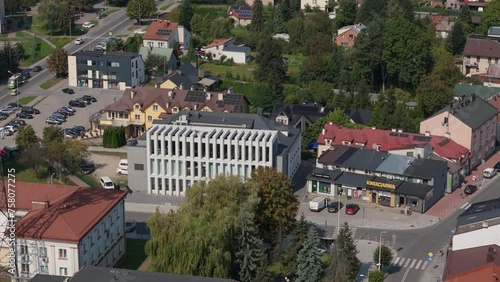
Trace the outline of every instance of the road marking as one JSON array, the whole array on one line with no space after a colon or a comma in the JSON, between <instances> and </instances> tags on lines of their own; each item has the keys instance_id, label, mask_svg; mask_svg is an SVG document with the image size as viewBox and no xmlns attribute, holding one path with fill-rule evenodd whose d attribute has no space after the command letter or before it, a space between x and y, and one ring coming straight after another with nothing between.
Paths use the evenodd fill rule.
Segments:
<instances>
[{"instance_id":1,"label":"road marking","mask_svg":"<svg viewBox=\"0 0 500 282\"><path fill-rule=\"evenodd\" d=\"M400 264L398 265L403 266L405 259L406 258L401 258Z\"/></svg>"},{"instance_id":2,"label":"road marking","mask_svg":"<svg viewBox=\"0 0 500 282\"><path fill-rule=\"evenodd\" d=\"M409 267L412 268L413 268L413 267L417 261L417 259L414 259Z\"/></svg>"},{"instance_id":3,"label":"road marking","mask_svg":"<svg viewBox=\"0 0 500 282\"><path fill-rule=\"evenodd\" d=\"M398 263L401 258L399 257L397 257L393 264L396 265L398 265Z\"/></svg>"},{"instance_id":4,"label":"road marking","mask_svg":"<svg viewBox=\"0 0 500 282\"><path fill-rule=\"evenodd\" d=\"M472 204L470 202L465 208L466 210L470 208Z\"/></svg>"},{"instance_id":5,"label":"road marking","mask_svg":"<svg viewBox=\"0 0 500 282\"><path fill-rule=\"evenodd\" d=\"M425 261L421 269L424 270L425 270L425 268L427 265L428 261Z\"/></svg>"},{"instance_id":6,"label":"road marking","mask_svg":"<svg viewBox=\"0 0 500 282\"><path fill-rule=\"evenodd\" d=\"M461 209L463 209L470 203L468 202L464 203L460 208Z\"/></svg>"},{"instance_id":7,"label":"road marking","mask_svg":"<svg viewBox=\"0 0 500 282\"><path fill-rule=\"evenodd\" d=\"M411 258L407 260L404 266L405 268L408 267L409 263L410 265L411 259Z\"/></svg>"},{"instance_id":8,"label":"road marking","mask_svg":"<svg viewBox=\"0 0 500 282\"><path fill-rule=\"evenodd\" d=\"M410 270L412 269L410 268L408 268L403 277L401 281L402 282L404 282L406 279Z\"/></svg>"},{"instance_id":9,"label":"road marking","mask_svg":"<svg viewBox=\"0 0 500 282\"><path fill-rule=\"evenodd\" d=\"M419 269L420 266L422 262L422 260L419 260L415 268L418 269Z\"/></svg>"}]
</instances>

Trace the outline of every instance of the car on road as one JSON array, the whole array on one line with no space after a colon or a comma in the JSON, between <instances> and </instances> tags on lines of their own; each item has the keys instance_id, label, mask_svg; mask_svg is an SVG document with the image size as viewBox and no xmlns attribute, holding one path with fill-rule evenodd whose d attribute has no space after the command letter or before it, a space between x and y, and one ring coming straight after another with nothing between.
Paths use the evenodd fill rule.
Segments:
<instances>
[{"instance_id":1,"label":"car on road","mask_svg":"<svg viewBox=\"0 0 500 282\"><path fill-rule=\"evenodd\" d=\"M494 167L494 168L496 171L500 171L500 162L497 162Z\"/></svg>"},{"instance_id":2,"label":"car on road","mask_svg":"<svg viewBox=\"0 0 500 282\"><path fill-rule=\"evenodd\" d=\"M84 22L82 25L83 28L91 28L95 26L93 23L89 22Z\"/></svg>"},{"instance_id":3,"label":"car on road","mask_svg":"<svg viewBox=\"0 0 500 282\"><path fill-rule=\"evenodd\" d=\"M92 102L97 102L97 99L93 96L89 95L85 95L81 97L81 99Z\"/></svg>"},{"instance_id":4,"label":"car on road","mask_svg":"<svg viewBox=\"0 0 500 282\"><path fill-rule=\"evenodd\" d=\"M135 230L136 226L136 221L133 219L127 219L125 223L125 232L128 233L133 232Z\"/></svg>"},{"instance_id":5,"label":"car on road","mask_svg":"<svg viewBox=\"0 0 500 282\"><path fill-rule=\"evenodd\" d=\"M343 206L342 202L335 202L331 201L333 202L329 202L327 206L327 209L329 213L337 213Z\"/></svg>"},{"instance_id":6,"label":"car on road","mask_svg":"<svg viewBox=\"0 0 500 282\"><path fill-rule=\"evenodd\" d=\"M42 67L39 65L35 65L37 66L33 67L32 72L38 72L42 70Z\"/></svg>"},{"instance_id":7,"label":"car on road","mask_svg":"<svg viewBox=\"0 0 500 282\"><path fill-rule=\"evenodd\" d=\"M82 107L80 108L86 107L86 103L82 101L76 100L70 100L68 104L69 104L70 107Z\"/></svg>"},{"instance_id":8,"label":"car on road","mask_svg":"<svg viewBox=\"0 0 500 282\"><path fill-rule=\"evenodd\" d=\"M79 165L80 171L85 174L87 175L90 174L96 170L95 164L93 162L86 160L82 160Z\"/></svg>"},{"instance_id":9,"label":"car on road","mask_svg":"<svg viewBox=\"0 0 500 282\"><path fill-rule=\"evenodd\" d=\"M83 40L82 38L77 38L75 41L75 45L79 45L85 42Z\"/></svg>"},{"instance_id":10,"label":"car on road","mask_svg":"<svg viewBox=\"0 0 500 282\"><path fill-rule=\"evenodd\" d=\"M28 12L26 11L31 11L31 7L27 6L22 6L24 5L20 6L19 7L19 11L23 11Z\"/></svg>"},{"instance_id":11,"label":"car on road","mask_svg":"<svg viewBox=\"0 0 500 282\"><path fill-rule=\"evenodd\" d=\"M22 106L21 112L27 113L30 114L40 114L40 111L37 109L30 106L24 106L23 108Z\"/></svg>"},{"instance_id":12,"label":"car on road","mask_svg":"<svg viewBox=\"0 0 500 282\"><path fill-rule=\"evenodd\" d=\"M52 117L49 117L46 119L46 123L52 125L59 125L63 123L59 121Z\"/></svg>"},{"instance_id":13,"label":"car on road","mask_svg":"<svg viewBox=\"0 0 500 282\"><path fill-rule=\"evenodd\" d=\"M486 178L494 178L492 177L496 176L496 172L497 173L495 169L493 168L486 168L483 172L483 176Z\"/></svg>"},{"instance_id":14,"label":"car on road","mask_svg":"<svg viewBox=\"0 0 500 282\"><path fill-rule=\"evenodd\" d=\"M349 215L354 215L358 212L360 208L359 205L355 204L347 204L345 208L345 213Z\"/></svg>"},{"instance_id":15,"label":"car on road","mask_svg":"<svg viewBox=\"0 0 500 282\"><path fill-rule=\"evenodd\" d=\"M478 187L474 185L467 185L464 190L464 194L469 195L473 194L474 193L478 190Z\"/></svg>"},{"instance_id":16,"label":"car on road","mask_svg":"<svg viewBox=\"0 0 500 282\"><path fill-rule=\"evenodd\" d=\"M34 118L33 115L23 112L16 114L16 117L22 119L32 119Z\"/></svg>"},{"instance_id":17,"label":"car on road","mask_svg":"<svg viewBox=\"0 0 500 282\"><path fill-rule=\"evenodd\" d=\"M75 93L73 89L69 88L63 88L62 91L63 93L68 94L73 94Z\"/></svg>"},{"instance_id":18,"label":"car on road","mask_svg":"<svg viewBox=\"0 0 500 282\"><path fill-rule=\"evenodd\" d=\"M144 29L137 29L133 32L136 34L145 34L146 32L146 30Z\"/></svg>"},{"instance_id":19,"label":"car on road","mask_svg":"<svg viewBox=\"0 0 500 282\"><path fill-rule=\"evenodd\" d=\"M22 108L22 105L19 104L14 102L13 103L9 103L8 106L8 107L17 108Z\"/></svg>"}]
</instances>

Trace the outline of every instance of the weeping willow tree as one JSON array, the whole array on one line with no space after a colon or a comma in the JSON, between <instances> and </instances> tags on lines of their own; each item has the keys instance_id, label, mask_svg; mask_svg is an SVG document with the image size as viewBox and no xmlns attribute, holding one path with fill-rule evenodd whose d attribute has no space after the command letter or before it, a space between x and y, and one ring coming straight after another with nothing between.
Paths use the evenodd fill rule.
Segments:
<instances>
[{"instance_id":1,"label":"weeping willow tree","mask_svg":"<svg viewBox=\"0 0 500 282\"><path fill-rule=\"evenodd\" d=\"M241 219L241 212L250 210L254 211L258 201L256 190L246 185L240 178L233 176L219 176L208 183L200 182L190 187L187 191L186 200L177 212L171 212L167 214L163 214L158 211L147 221L151 231L152 239L146 243L146 252L152 259L152 265L153 271L198 276L224 278L229 278L235 275L234 260L235 262L234 238L238 235L237 233Z\"/></svg>"}]
</instances>

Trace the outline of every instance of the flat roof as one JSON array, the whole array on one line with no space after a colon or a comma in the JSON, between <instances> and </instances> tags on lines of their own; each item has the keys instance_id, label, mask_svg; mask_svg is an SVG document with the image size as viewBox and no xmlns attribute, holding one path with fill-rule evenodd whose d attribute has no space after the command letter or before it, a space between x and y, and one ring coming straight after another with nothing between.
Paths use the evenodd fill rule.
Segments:
<instances>
[{"instance_id":1,"label":"flat roof","mask_svg":"<svg viewBox=\"0 0 500 282\"><path fill-rule=\"evenodd\" d=\"M474 203L457 218L457 226L465 225L500 217L500 198L495 199Z\"/></svg>"}]
</instances>

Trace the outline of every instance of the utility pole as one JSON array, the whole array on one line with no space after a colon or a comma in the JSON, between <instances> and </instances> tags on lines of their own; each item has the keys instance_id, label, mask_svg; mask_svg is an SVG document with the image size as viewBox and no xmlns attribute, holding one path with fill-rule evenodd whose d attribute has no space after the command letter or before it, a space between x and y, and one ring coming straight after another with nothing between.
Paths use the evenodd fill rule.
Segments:
<instances>
[{"instance_id":1,"label":"utility pole","mask_svg":"<svg viewBox=\"0 0 500 282\"><path fill-rule=\"evenodd\" d=\"M37 46L36 39L36 30L34 30L34 40L32 52L32 60L35 61L35 51Z\"/></svg>"}]
</instances>

